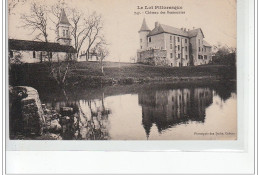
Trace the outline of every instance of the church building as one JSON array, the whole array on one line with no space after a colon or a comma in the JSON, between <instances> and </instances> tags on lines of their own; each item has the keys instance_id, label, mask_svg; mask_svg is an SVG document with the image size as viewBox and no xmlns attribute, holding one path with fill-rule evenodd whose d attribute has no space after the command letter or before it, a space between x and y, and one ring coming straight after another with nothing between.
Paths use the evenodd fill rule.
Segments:
<instances>
[{"instance_id":1,"label":"church building","mask_svg":"<svg viewBox=\"0 0 260 175\"><path fill-rule=\"evenodd\" d=\"M155 22L155 26L153 30L150 30L146 23L144 18L139 34L140 39L139 48L137 52L137 62L142 63L154 65L165 65L173 67L177 67L208 64L211 61L212 57L211 45L204 40L205 37L201 28L193 29L191 30L184 28L179 29L174 27L162 24Z\"/></svg>"},{"instance_id":2,"label":"church building","mask_svg":"<svg viewBox=\"0 0 260 175\"><path fill-rule=\"evenodd\" d=\"M19 57L20 61L24 63L32 63L48 61L48 60L55 61L60 61L75 60L77 52L75 48L72 45L71 47L70 28L71 24L70 24L65 12L63 8L60 16L59 22L56 27L57 27L57 42L45 42L25 40L9 39L9 58Z\"/></svg>"}]
</instances>

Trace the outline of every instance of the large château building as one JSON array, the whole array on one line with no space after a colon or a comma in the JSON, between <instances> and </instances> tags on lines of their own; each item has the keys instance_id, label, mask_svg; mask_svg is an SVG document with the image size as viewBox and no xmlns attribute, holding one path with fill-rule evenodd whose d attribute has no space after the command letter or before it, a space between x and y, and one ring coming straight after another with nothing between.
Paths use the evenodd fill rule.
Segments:
<instances>
[{"instance_id":1,"label":"large ch\u00e2teau building","mask_svg":"<svg viewBox=\"0 0 260 175\"><path fill-rule=\"evenodd\" d=\"M204 40L204 36L203 32L201 28L190 30L186 30L186 28L182 28L180 29L166 25L155 22L155 27L151 31L147 25L145 18L139 31L140 41L140 48L137 52L137 62L142 63L154 65L166 65L176 67L207 64L211 61L212 57L211 45Z\"/></svg>"},{"instance_id":2,"label":"large ch\u00e2teau building","mask_svg":"<svg viewBox=\"0 0 260 175\"><path fill-rule=\"evenodd\" d=\"M45 42L25 40L9 39L9 58L19 57L21 58L19 58L21 62L30 63L43 62L49 60L54 61L58 61L75 60L77 51L76 50L73 46L71 46L70 30L71 26L64 10L62 10L60 16L59 22L56 27L57 27L57 42Z\"/></svg>"}]
</instances>

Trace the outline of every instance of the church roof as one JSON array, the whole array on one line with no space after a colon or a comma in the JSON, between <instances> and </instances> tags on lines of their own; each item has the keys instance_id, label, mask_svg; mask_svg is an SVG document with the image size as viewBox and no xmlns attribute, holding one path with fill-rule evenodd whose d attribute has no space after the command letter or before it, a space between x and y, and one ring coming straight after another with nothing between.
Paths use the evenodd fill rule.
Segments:
<instances>
[{"instance_id":1,"label":"church roof","mask_svg":"<svg viewBox=\"0 0 260 175\"><path fill-rule=\"evenodd\" d=\"M77 52L75 48L71 46L65 45L60 45L59 43L47 42L49 43L36 41L23 40L9 39L9 43L8 41L9 46L9 50L18 50L35 51L39 51L56 52L62 52L71 53L75 53Z\"/></svg>"},{"instance_id":2,"label":"church roof","mask_svg":"<svg viewBox=\"0 0 260 175\"><path fill-rule=\"evenodd\" d=\"M59 24L63 24L70 25L69 21L67 17L64 9L63 10L62 8L61 13L59 21Z\"/></svg>"},{"instance_id":3,"label":"church roof","mask_svg":"<svg viewBox=\"0 0 260 175\"><path fill-rule=\"evenodd\" d=\"M144 17L142 25L139 31L139 32L142 31L150 31L149 27L148 27L145 19Z\"/></svg>"}]
</instances>

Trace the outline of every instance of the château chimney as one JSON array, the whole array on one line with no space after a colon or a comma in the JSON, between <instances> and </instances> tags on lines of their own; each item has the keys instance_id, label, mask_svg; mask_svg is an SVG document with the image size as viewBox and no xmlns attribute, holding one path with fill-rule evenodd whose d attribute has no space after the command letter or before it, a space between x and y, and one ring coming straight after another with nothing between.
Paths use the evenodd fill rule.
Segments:
<instances>
[{"instance_id":1,"label":"ch\u00e2teau chimney","mask_svg":"<svg viewBox=\"0 0 260 175\"><path fill-rule=\"evenodd\" d=\"M158 27L159 26L159 22L157 20L155 23L155 27Z\"/></svg>"}]
</instances>

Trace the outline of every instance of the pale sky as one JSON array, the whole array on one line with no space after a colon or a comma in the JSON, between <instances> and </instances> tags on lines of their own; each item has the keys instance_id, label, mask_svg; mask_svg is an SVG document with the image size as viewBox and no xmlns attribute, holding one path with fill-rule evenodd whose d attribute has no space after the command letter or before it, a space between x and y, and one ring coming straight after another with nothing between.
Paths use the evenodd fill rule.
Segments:
<instances>
[{"instance_id":1,"label":"pale sky","mask_svg":"<svg viewBox=\"0 0 260 175\"><path fill-rule=\"evenodd\" d=\"M205 36L205 40L214 45L221 43L230 47L236 47L236 0L140 0L64 0L70 7L74 7L84 12L89 12L96 11L102 14L104 21L104 34L109 46L110 54L107 60L125 62L130 61L130 57L136 56L136 52L139 47L139 36L138 32L141 26L144 16L150 29L152 30L156 21L163 24L179 28L183 27L188 29L197 28L201 28ZM31 40L36 36L30 32L32 31L19 27L22 25L20 17L22 13L29 13L30 5L31 0L28 0L23 4L16 6L13 12L16 13L9 16L9 38ZM167 10L162 10L153 9L147 10L138 10L136 6L182 6L183 9L178 11L185 11L185 14L143 14L147 11L159 12L163 11L167 12ZM50 0L34 0L38 3L49 5L54 2ZM55 36L54 31L50 31L50 41L54 42ZM134 12L143 12L139 15L135 15ZM168 10L169 11L176 11L174 10Z\"/></svg>"}]
</instances>

